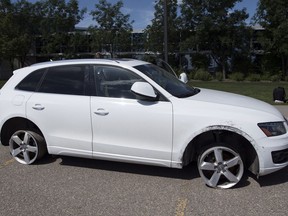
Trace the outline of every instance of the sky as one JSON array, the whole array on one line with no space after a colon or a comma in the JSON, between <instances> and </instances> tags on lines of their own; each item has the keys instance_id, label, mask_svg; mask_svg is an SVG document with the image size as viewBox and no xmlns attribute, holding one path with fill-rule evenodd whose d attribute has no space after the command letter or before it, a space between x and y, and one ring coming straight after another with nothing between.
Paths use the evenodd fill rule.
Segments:
<instances>
[{"instance_id":1,"label":"sky","mask_svg":"<svg viewBox=\"0 0 288 216\"><path fill-rule=\"evenodd\" d=\"M154 10L155 0L122 0L124 5L121 11L125 14L130 14L130 21L134 20L133 27L133 31L140 31L144 29L147 25L151 24L151 20L153 19L154 15ZM86 27L94 23L88 13L95 8L95 4L98 3L98 0L79 0L79 4L80 8L86 7L88 12L83 19L77 26L82 27ZM253 16L256 10L257 6L258 0L244 0L236 5L236 9L241 9L246 8L248 15L249 13L249 17L246 22L250 23L250 20ZM114 5L118 0L106 0ZM178 0L179 4L182 0Z\"/></svg>"},{"instance_id":2,"label":"sky","mask_svg":"<svg viewBox=\"0 0 288 216\"><path fill-rule=\"evenodd\" d=\"M122 0L124 5L122 9L122 13L126 14L130 14L130 21L134 20L133 27L133 31L140 31L144 29L147 25L151 24L151 20L153 19L154 15L154 10L155 0ZM84 19L76 26L81 27L87 27L91 25L96 25L95 20L94 22L89 14L90 10L94 10L95 6L99 1L97 0L78 0L80 9L87 8L87 12L84 17ZM246 21L249 25L251 19L256 11L258 0L244 0L236 5L235 9L241 9L246 8L249 17ZM119 0L106 0L110 3L114 4ZM33 3L38 0L28 0ZM178 0L179 4L182 0Z\"/></svg>"}]
</instances>

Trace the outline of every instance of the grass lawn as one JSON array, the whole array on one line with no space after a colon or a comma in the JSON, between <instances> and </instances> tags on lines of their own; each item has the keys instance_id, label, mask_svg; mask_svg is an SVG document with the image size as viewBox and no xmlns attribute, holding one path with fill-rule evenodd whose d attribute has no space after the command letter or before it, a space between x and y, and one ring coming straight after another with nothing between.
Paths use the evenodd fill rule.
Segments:
<instances>
[{"instance_id":1,"label":"grass lawn","mask_svg":"<svg viewBox=\"0 0 288 216\"><path fill-rule=\"evenodd\" d=\"M243 95L252 97L266 102L271 104L275 104L273 101L273 89L279 86L284 87L286 91L287 96L288 94L288 82L227 82L222 82L212 81L208 82L200 81L194 81L192 80L188 83L194 87L204 88L217 90L235 93Z\"/></svg>"}]
</instances>

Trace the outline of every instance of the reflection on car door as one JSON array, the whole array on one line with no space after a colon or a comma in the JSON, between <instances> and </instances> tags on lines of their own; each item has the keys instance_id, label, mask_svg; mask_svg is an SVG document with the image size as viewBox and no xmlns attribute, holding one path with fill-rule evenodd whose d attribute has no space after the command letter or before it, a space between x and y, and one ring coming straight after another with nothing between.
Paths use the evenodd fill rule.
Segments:
<instances>
[{"instance_id":1,"label":"reflection on car door","mask_svg":"<svg viewBox=\"0 0 288 216\"><path fill-rule=\"evenodd\" d=\"M103 66L105 67L95 67L94 72L98 96L91 97L91 109L93 133L93 157L121 161L134 161L139 163L143 163L167 166L170 166L171 161L172 141L172 104L168 101L141 101L136 99L136 96L131 93L130 89L133 83L143 79L130 71L119 68Z\"/></svg>"}]
</instances>

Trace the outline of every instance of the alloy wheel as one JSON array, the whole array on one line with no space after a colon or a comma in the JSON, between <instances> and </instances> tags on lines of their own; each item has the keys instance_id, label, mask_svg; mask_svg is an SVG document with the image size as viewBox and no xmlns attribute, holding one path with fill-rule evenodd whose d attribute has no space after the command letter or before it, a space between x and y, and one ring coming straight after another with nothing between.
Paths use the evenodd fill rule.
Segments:
<instances>
[{"instance_id":1,"label":"alloy wheel","mask_svg":"<svg viewBox=\"0 0 288 216\"><path fill-rule=\"evenodd\" d=\"M225 189L230 188L236 185L241 179L243 175L244 169L244 165L241 156L236 152L230 148L222 146L216 146L208 149L201 154L198 161L198 169L201 176L204 180L207 185L211 187Z\"/></svg>"},{"instance_id":2,"label":"alloy wheel","mask_svg":"<svg viewBox=\"0 0 288 216\"><path fill-rule=\"evenodd\" d=\"M33 132L27 131L22 131L22 130L14 133L11 137L9 141L10 152L11 154L19 163L24 164L31 164L37 159L39 150L38 143L36 139L33 135Z\"/></svg>"}]
</instances>

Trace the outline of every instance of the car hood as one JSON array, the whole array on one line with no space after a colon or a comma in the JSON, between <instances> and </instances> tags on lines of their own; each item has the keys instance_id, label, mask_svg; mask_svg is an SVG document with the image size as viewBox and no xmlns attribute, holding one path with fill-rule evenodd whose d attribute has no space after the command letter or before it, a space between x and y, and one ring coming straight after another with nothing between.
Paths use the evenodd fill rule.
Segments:
<instances>
[{"instance_id":1,"label":"car hood","mask_svg":"<svg viewBox=\"0 0 288 216\"><path fill-rule=\"evenodd\" d=\"M268 113L274 115L278 117L283 118L282 114L274 107L271 105L262 101L249 97L236 94L219 91L214 90L204 89L201 88L199 93L198 94L188 98L191 100L211 103L233 106L240 108L244 108L254 110L256 110Z\"/></svg>"}]
</instances>

